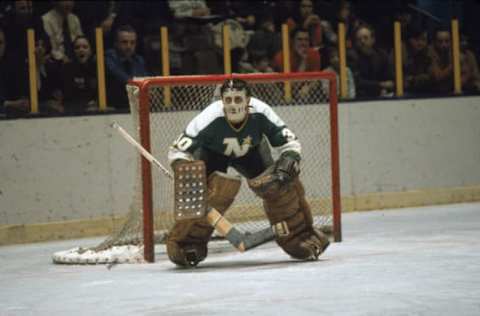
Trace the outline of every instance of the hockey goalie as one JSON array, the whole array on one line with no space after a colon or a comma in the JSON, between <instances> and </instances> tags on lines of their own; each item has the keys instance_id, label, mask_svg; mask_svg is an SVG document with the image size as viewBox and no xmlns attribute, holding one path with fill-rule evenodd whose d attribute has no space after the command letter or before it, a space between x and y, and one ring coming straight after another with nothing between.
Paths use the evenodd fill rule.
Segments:
<instances>
[{"instance_id":1,"label":"hockey goalie","mask_svg":"<svg viewBox=\"0 0 480 316\"><path fill-rule=\"evenodd\" d=\"M329 244L328 238L320 231L314 227L310 207L305 198L305 191L299 178L301 155L301 145L298 139L269 105L251 95L249 86L245 81L238 79L227 79L220 88L221 99L212 103L193 119L171 147L168 154L169 161L175 173L181 170L188 170L188 166L201 162L205 165L207 193L206 199L209 206L215 209L223 215L233 202L240 187L240 178L226 174L228 167L234 168L240 175L246 178L250 188L263 200L264 209L275 234L276 243L291 257L303 260L316 260ZM169 259L178 266L187 267L195 266L206 258L208 250L207 246L214 229L204 218L178 219L170 231L167 240L167 251ZM269 145L263 139L267 138L269 143L279 154L277 161L273 161Z\"/></svg>"}]
</instances>

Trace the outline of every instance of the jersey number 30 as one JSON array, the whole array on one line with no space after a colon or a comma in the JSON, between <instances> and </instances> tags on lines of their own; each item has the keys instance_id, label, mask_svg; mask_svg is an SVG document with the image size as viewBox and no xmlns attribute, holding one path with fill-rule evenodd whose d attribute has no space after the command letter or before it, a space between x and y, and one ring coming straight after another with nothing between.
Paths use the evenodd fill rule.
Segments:
<instances>
[{"instance_id":1,"label":"jersey number 30","mask_svg":"<svg viewBox=\"0 0 480 316\"><path fill-rule=\"evenodd\" d=\"M290 129L286 128L284 128L282 131L282 135L284 136L287 141L292 141L298 138L296 136Z\"/></svg>"},{"instance_id":2,"label":"jersey number 30","mask_svg":"<svg viewBox=\"0 0 480 316\"><path fill-rule=\"evenodd\" d=\"M173 146L177 148L182 151L185 151L192 145L193 141L192 139L188 137L183 134L182 134L174 141Z\"/></svg>"}]
</instances>

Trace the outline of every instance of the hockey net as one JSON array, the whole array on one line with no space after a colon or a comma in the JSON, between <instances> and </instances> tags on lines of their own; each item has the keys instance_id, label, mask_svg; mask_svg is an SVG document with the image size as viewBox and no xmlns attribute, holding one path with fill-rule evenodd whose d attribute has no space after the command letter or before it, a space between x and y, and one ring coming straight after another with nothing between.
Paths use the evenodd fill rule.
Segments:
<instances>
[{"instance_id":1,"label":"hockey net","mask_svg":"<svg viewBox=\"0 0 480 316\"><path fill-rule=\"evenodd\" d=\"M183 131L189 121L213 101L219 98L219 86L229 77L239 78L248 81L253 96L269 104L295 134L302 144L301 178L314 216L314 225L332 236L335 241L341 241L340 204L336 79L333 73L309 72L311 73L220 75L138 78L127 84L133 128L128 132L135 138L165 166L169 168L167 152L171 144ZM147 160L138 155L138 164L131 207L123 225L97 247L89 248L78 248L54 254L53 260L57 263L113 263L154 261L155 245L163 242L174 222L173 209L173 184L170 179L153 168ZM258 231L269 226L262 207L262 201L250 191L244 181L240 191L225 217L244 233Z\"/></svg>"}]
</instances>

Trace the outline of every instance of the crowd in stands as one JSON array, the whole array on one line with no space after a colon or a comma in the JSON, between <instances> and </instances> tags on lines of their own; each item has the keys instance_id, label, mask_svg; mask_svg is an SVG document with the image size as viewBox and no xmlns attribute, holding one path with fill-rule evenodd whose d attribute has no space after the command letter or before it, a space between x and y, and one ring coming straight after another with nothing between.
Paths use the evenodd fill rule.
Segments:
<instances>
[{"instance_id":1,"label":"crowd in stands","mask_svg":"<svg viewBox=\"0 0 480 316\"><path fill-rule=\"evenodd\" d=\"M339 58L337 28L338 22L344 22L346 29L347 64L347 99L391 97L395 92L393 38L393 21L401 21L403 39L402 48L404 83L406 96L450 95L453 89L452 42L449 20L439 21L416 7L416 1L392 1L387 8L374 1L318 0L251 1L229 0L108 1L0 1L0 111L9 117L30 113L27 47L27 29L35 29L35 53L37 69L37 84L40 114L81 113L98 110L97 73L95 50L95 27L102 27L104 38L108 110L128 110L128 101L125 89L126 82L134 76L161 75L160 26L168 26L171 75L210 74L223 74L222 25L229 24L231 32L232 71L237 73L284 72L281 30L283 24L288 25L290 40L290 63L292 72L311 71L332 71L339 74ZM480 93L480 73L477 60L479 47L469 43L469 34L461 33L461 86L465 93Z\"/></svg>"}]
</instances>

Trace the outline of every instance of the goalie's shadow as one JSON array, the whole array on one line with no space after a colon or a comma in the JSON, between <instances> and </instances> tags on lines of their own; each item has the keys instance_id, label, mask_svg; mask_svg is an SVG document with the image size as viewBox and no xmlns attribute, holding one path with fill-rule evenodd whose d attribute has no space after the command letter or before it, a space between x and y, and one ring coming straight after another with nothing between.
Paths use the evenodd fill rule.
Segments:
<instances>
[{"instance_id":1,"label":"goalie's shadow","mask_svg":"<svg viewBox=\"0 0 480 316\"><path fill-rule=\"evenodd\" d=\"M315 261L306 261L291 259L285 259L287 260L275 261L271 261L267 262L265 261L243 260L228 261L210 262L201 262L197 267L191 268L183 268L177 267L172 269L178 273L195 273L215 271L223 270L240 269L258 271L258 269L275 269L290 268L294 265L307 264L305 265L320 264L329 260L327 259L319 259Z\"/></svg>"}]
</instances>

